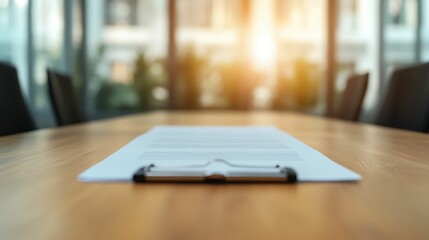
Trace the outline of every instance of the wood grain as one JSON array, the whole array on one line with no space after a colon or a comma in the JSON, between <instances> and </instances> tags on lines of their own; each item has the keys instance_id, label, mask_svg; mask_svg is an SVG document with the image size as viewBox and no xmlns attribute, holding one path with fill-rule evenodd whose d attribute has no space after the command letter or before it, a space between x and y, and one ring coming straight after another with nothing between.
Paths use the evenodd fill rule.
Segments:
<instances>
[{"instance_id":1,"label":"wood grain","mask_svg":"<svg viewBox=\"0 0 429 240\"><path fill-rule=\"evenodd\" d=\"M429 135L289 113L271 112L155 112L148 114L131 116L55 129L44 130L0 138L0 239L267 239L429 239ZM295 185L267 184L198 185L184 184L157 184L137 185L126 183L80 183L75 180L79 173L101 160L156 124L189 125L274 125L293 135L339 163L363 175L363 181L356 183L303 183Z\"/></svg>"}]
</instances>

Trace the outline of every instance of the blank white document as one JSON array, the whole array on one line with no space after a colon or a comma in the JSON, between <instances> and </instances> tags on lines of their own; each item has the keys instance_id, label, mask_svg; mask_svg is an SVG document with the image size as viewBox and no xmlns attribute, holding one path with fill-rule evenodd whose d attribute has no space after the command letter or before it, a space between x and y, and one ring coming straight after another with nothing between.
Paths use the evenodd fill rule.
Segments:
<instances>
[{"instance_id":1,"label":"blank white document","mask_svg":"<svg viewBox=\"0 0 429 240\"><path fill-rule=\"evenodd\" d=\"M257 127L249 126L233 126L229 127L205 126L158 126L141 135L102 161L89 168L78 176L79 181L88 182L131 181L135 171L144 166L152 163L160 166L165 165L181 165L202 164L217 159L221 159L235 164L246 165L278 165L293 168L297 173L299 181L356 181L362 179L358 174L338 164L297 139L274 127L268 126Z\"/></svg>"}]
</instances>

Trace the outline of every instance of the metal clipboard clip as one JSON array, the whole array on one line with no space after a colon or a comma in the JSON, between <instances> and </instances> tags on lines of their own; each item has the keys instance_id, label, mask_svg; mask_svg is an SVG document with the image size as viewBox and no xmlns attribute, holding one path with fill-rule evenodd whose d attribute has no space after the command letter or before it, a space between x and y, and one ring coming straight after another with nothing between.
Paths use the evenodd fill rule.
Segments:
<instances>
[{"instance_id":1,"label":"metal clipboard clip","mask_svg":"<svg viewBox=\"0 0 429 240\"><path fill-rule=\"evenodd\" d=\"M222 159L214 159L203 164L187 165L166 165L160 166L153 164L149 164L137 170L133 175L133 181L137 183L150 182L213 182L217 183L234 182L276 182L293 183L297 182L297 174L295 170L289 167L281 167L280 165L268 166L254 165L234 164Z\"/></svg>"}]
</instances>

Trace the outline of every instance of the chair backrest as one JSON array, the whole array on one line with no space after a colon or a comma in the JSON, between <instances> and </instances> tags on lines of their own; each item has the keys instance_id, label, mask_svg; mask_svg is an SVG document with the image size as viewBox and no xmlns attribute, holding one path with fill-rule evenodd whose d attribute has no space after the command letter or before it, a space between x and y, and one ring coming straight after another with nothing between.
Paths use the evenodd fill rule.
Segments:
<instances>
[{"instance_id":1,"label":"chair backrest","mask_svg":"<svg viewBox=\"0 0 429 240\"><path fill-rule=\"evenodd\" d=\"M16 68L8 64L0 62L0 136L8 135L22 132L31 131L35 129L35 125L26 104L24 99L20 88L18 76Z\"/></svg>"},{"instance_id":2,"label":"chair backrest","mask_svg":"<svg viewBox=\"0 0 429 240\"><path fill-rule=\"evenodd\" d=\"M384 126L404 129L423 132L426 132L429 125L429 63L401 69L394 71L391 78L389 87L384 100L382 104L376 124Z\"/></svg>"},{"instance_id":3,"label":"chair backrest","mask_svg":"<svg viewBox=\"0 0 429 240\"><path fill-rule=\"evenodd\" d=\"M341 101L336 116L338 118L351 121L357 121L359 117L362 105L367 88L369 75L368 73L358 75L354 75L349 78L344 92L343 92Z\"/></svg>"},{"instance_id":4,"label":"chair backrest","mask_svg":"<svg viewBox=\"0 0 429 240\"><path fill-rule=\"evenodd\" d=\"M83 122L84 120L83 114L79 108L72 82L72 79L68 76L51 70L47 70L49 94L50 96L54 112L58 125L61 126Z\"/></svg>"}]
</instances>

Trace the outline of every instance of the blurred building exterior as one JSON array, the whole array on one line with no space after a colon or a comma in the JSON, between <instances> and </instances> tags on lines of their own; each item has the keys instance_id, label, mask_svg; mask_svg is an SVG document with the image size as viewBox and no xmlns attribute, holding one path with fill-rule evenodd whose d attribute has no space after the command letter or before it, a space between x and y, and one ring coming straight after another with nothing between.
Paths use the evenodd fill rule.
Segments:
<instances>
[{"instance_id":1,"label":"blurred building exterior","mask_svg":"<svg viewBox=\"0 0 429 240\"><path fill-rule=\"evenodd\" d=\"M364 119L369 121L393 68L429 60L429 1L425 0L233 0L9 0L0 0L0 59L17 65L23 90L39 125L43 127L51 126L53 122L46 86L46 68L57 69L72 75L85 111L93 118L138 111L167 108L172 97L178 109L263 109L294 110L323 115L327 107L327 94L333 94L333 105L340 98L349 74L370 71L370 84L365 104ZM327 49L327 33L330 28L335 34L335 49ZM328 22L328 14L333 8L336 14L336 24L331 27ZM334 70L334 79L329 79L327 72ZM174 40L174 55L168 43ZM333 89L327 91L328 82L333 83ZM175 64L168 65L173 55ZM175 80L174 88L168 83ZM169 36L173 27L174 37Z\"/></svg>"}]
</instances>

